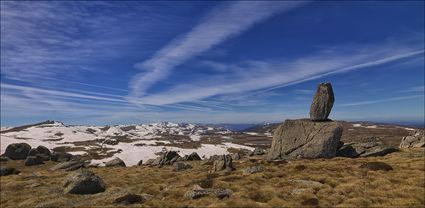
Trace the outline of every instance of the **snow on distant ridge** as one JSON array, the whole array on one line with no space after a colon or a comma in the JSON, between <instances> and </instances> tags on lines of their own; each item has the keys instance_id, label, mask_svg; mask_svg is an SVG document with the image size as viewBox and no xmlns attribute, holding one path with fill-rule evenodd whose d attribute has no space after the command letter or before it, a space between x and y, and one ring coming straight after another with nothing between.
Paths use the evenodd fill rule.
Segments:
<instances>
[{"instance_id":1,"label":"snow on distant ridge","mask_svg":"<svg viewBox=\"0 0 425 208\"><path fill-rule=\"evenodd\" d=\"M69 153L83 155L94 149L105 148L110 148L107 152L115 152L114 157L119 157L125 161L127 165L135 165L141 160L145 160L157 157L156 153L166 150L175 150L180 152L181 156L195 152L202 156L208 157L215 154L226 154L228 148L240 148L252 150L252 147L230 143L210 144L202 144L201 140L203 136L216 135L225 135L233 133L228 129L191 124L180 124L167 122L135 125L99 126L69 125L54 121L48 121L37 124L12 128L1 128L1 145L0 152L3 153L9 144L25 142L34 147L41 145L45 146L51 150L58 147L68 148ZM171 143L180 144L183 142L190 143L196 142L201 143L199 148L184 148L175 146ZM113 157L109 157L98 160L92 160L92 163L96 163L105 162ZM172 139L176 136L181 136L176 140Z\"/></svg>"}]
</instances>

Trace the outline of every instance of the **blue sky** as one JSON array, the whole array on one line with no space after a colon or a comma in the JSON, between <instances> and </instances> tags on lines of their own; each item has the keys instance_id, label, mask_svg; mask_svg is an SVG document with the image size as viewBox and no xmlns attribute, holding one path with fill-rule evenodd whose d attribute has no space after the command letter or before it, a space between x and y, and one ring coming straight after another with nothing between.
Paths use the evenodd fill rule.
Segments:
<instances>
[{"instance_id":1,"label":"blue sky","mask_svg":"<svg viewBox=\"0 0 425 208\"><path fill-rule=\"evenodd\" d=\"M246 123L279 122L289 118L308 117L310 103L317 84L321 82L332 82L336 99L331 119L360 120L387 122L424 122L424 2L391 1L385 2L292 2L288 1L196 2L191 1L167 2L101 2L45 1L39 2L1 1L1 126L29 123L50 119L59 120L69 124L121 124L155 122L162 121L208 123Z\"/></svg>"}]
</instances>

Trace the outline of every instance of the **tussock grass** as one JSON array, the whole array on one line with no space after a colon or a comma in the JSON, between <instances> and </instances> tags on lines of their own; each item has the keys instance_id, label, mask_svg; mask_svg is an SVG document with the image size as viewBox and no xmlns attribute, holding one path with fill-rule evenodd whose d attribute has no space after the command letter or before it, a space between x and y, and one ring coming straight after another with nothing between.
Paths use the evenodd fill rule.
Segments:
<instances>
[{"instance_id":1,"label":"tussock grass","mask_svg":"<svg viewBox=\"0 0 425 208\"><path fill-rule=\"evenodd\" d=\"M247 157L233 163L237 170L229 173L208 173L210 166L202 166L196 161L192 162L193 169L180 172L173 172L171 167L148 167L108 168L102 167L90 169L101 177L105 181L107 188L105 192L92 195L77 195L63 194L62 182L69 172L48 170L56 163L48 162L44 165L25 167L22 161L14 161L2 162L1 166L16 167L22 174L0 177L0 184L1 207L33 207L37 206L66 207L72 206L81 207L114 207L113 200L127 193L142 194L150 194L154 198L142 204L127 205L126 207L318 207L423 207L425 203L424 149L409 149L382 157L360 158L355 159L341 158L310 160L300 160L290 161L285 164L275 165L267 163L261 155L250 161ZM194 200L185 199L182 195L195 184L215 188L227 188L233 191L232 197L222 200L209 196ZM395 169L391 171L371 171L358 167L367 162L385 162ZM249 175L243 175L243 169L254 165L261 165L265 171ZM291 180L304 180L318 182L322 184L313 186Z\"/></svg>"}]
</instances>

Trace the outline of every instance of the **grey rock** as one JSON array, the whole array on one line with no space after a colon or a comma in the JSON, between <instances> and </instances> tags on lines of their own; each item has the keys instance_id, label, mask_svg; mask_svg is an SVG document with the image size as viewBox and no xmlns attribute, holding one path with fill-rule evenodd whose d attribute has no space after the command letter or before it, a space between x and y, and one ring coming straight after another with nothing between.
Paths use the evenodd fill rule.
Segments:
<instances>
[{"instance_id":1,"label":"grey rock","mask_svg":"<svg viewBox=\"0 0 425 208\"><path fill-rule=\"evenodd\" d=\"M96 175L92 172L86 169L80 169L68 175L64 182L64 193L77 194L93 194L101 192L104 192L106 189L105 183L103 181L100 177Z\"/></svg>"},{"instance_id":2,"label":"grey rock","mask_svg":"<svg viewBox=\"0 0 425 208\"><path fill-rule=\"evenodd\" d=\"M190 155L186 155L184 158L185 161L193 161L202 160L200 156L195 152L191 153Z\"/></svg>"},{"instance_id":3,"label":"grey rock","mask_svg":"<svg viewBox=\"0 0 425 208\"><path fill-rule=\"evenodd\" d=\"M261 166L251 166L253 167L249 167L245 169L244 169L243 173L245 174L243 175L248 175L256 173L261 172L263 171L263 167Z\"/></svg>"},{"instance_id":4,"label":"grey rock","mask_svg":"<svg viewBox=\"0 0 425 208\"><path fill-rule=\"evenodd\" d=\"M216 189L208 188L210 189L204 189L198 186L193 186L195 187L188 191L184 194L184 196L185 198L190 199L197 199L209 195L214 196L220 199L228 198L231 196L232 192L231 190L227 189L220 188Z\"/></svg>"},{"instance_id":5,"label":"grey rock","mask_svg":"<svg viewBox=\"0 0 425 208\"><path fill-rule=\"evenodd\" d=\"M265 154L265 150L259 147L255 147L255 148L250 154L250 156L259 155L264 155Z\"/></svg>"},{"instance_id":6,"label":"grey rock","mask_svg":"<svg viewBox=\"0 0 425 208\"><path fill-rule=\"evenodd\" d=\"M147 201L147 200L144 196L135 194L128 193L126 194L115 199L114 198L114 203L116 203L126 205L138 203L143 203Z\"/></svg>"},{"instance_id":7,"label":"grey rock","mask_svg":"<svg viewBox=\"0 0 425 208\"><path fill-rule=\"evenodd\" d=\"M338 151L337 156L354 158L359 157L383 156L390 153L398 151L398 149L397 148L384 146L379 142L367 142L363 143L354 143L344 144Z\"/></svg>"},{"instance_id":8,"label":"grey rock","mask_svg":"<svg viewBox=\"0 0 425 208\"><path fill-rule=\"evenodd\" d=\"M18 174L21 172L12 167L1 167L0 170L0 176L5 176L14 174Z\"/></svg>"},{"instance_id":9,"label":"grey rock","mask_svg":"<svg viewBox=\"0 0 425 208\"><path fill-rule=\"evenodd\" d=\"M149 159L143 164L146 165L152 165L155 161L155 159Z\"/></svg>"},{"instance_id":10,"label":"grey rock","mask_svg":"<svg viewBox=\"0 0 425 208\"><path fill-rule=\"evenodd\" d=\"M316 122L305 119L300 119L298 120L287 120L276 129L273 136L272 145L268 155L269 160L283 159L290 158L288 159L301 158L330 158L336 156L337 150L343 129L342 125L340 123L331 121L321 122Z\"/></svg>"},{"instance_id":11,"label":"grey rock","mask_svg":"<svg viewBox=\"0 0 425 208\"><path fill-rule=\"evenodd\" d=\"M399 148L412 148L421 147L425 147L425 137L424 133L425 131L423 128L422 130L418 130L411 132L409 136L407 136L403 137L401 142L399 146Z\"/></svg>"},{"instance_id":12,"label":"grey rock","mask_svg":"<svg viewBox=\"0 0 425 208\"><path fill-rule=\"evenodd\" d=\"M232 171L236 169L233 167L232 158L230 155L221 155L218 159L214 160L213 165L212 171L210 172L215 172L224 170L228 171Z\"/></svg>"},{"instance_id":13,"label":"grey rock","mask_svg":"<svg viewBox=\"0 0 425 208\"><path fill-rule=\"evenodd\" d=\"M63 162L68 161L72 159L73 159L73 155L69 153L65 152L53 152L50 157L51 159L51 161L58 162Z\"/></svg>"},{"instance_id":14,"label":"grey rock","mask_svg":"<svg viewBox=\"0 0 425 208\"><path fill-rule=\"evenodd\" d=\"M34 156L41 158L40 159L44 161L49 161L50 160L50 156L43 154L38 154Z\"/></svg>"},{"instance_id":15,"label":"grey rock","mask_svg":"<svg viewBox=\"0 0 425 208\"><path fill-rule=\"evenodd\" d=\"M173 170L176 171L182 171L194 168L192 166L192 165L181 162L175 162L173 165Z\"/></svg>"},{"instance_id":16,"label":"grey rock","mask_svg":"<svg viewBox=\"0 0 425 208\"><path fill-rule=\"evenodd\" d=\"M143 165L143 160L140 160L137 164L137 166L139 166Z\"/></svg>"},{"instance_id":17,"label":"grey rock","mask_svg":"<svg viewBox=\"0 0 425 208\"><path fill-rule=\"evenodd\" d=\"M50 156L51 154L50 150L46 147L41 145L36 148L39 153L45 155Z\"/></svg>"},{"instance_id":18,"label":"grey rock","mask_svg":"<svg viewBox=\"0 0 425 208\"><path fill-rule=\"evenodd\" d=\"M41 158L40 158L36 156L28 156L26 159L24 164L26 165L24 166L28 166L39 165L44 164L44 163Z\"/></svg>"},{"instance_id":19,"label":"grey rock","mask_svg":"<svg viewBox=\"0 0 425 208\"><path fill-rule=\"evenodd\" d=\"M5 156L13 160L22 160L27 158L28 153L31 149L31 147L29 144L25 143L12 143L14 144L9 144L6 148L4 155Z\"/></svg>"},{"instance_id":20,"label":"grey rock","mask_svg":"<svg viewBox=\"0 0 425 208\"><path fill-rule=\"evenodd\" d=\"M114 159L107 162L105 164L106 167L126 167L126 166L125 162L120 159L120 158L117 157L115 158Z\"/></svg>"},{"instance_id":21,"label":"grey rock","mask_svg":"<svg viewBox=\"0 0 425 208\"><path fill-rule=\"evenodd\" d=\"M315 94L311 105L310 112L310 119L314 121L323 121L327 120L333 106L334 100L334 95L332 87L333 86L329 83L320 83Z\"/></svg>"},{"instance_id":22,"label":"grey rock","mask_svg":"<svg viewBox=\"0 0 425 208\"><path fill-rule=\"evenodd\" d=\"M201 165L213 165L214 161L221 158L221 155L213 155L211 156L207 159L203 160L201 163Z\"/></svg>"},{"instance_id":23,"label":"grey rock","mask_svg":"<svg viewBox=\"0 0 425 208\"><path fill-rule=\"evenodd\" d=\"M84 167L84 163L82 161L74 160L70 160L72 161L68 161L60 163L51 168L51 170L55 171L57 170L64 169L66 171L71 171L76 170L80 168Z\"/></svg>"},{"instance_id":24,"label":"grey rock","mask_svg":"<svg viewBox=\"0 0 425 208\"><path fill-rule=\"evenodd\" d=\"M374 148L370 149L371 150L360 155L360 157L367 157L380 156L384 156L390 153L396 152L400 150L398 148L390 147L378 147Z\"/></svg>"},{"instance_id":25,"label":"grey rock","mask_svg":"<svg viewBox=\"0 0 425 208\"><path fill-rule=\"evenodd\" d=\"M41 154L40 153L36 148L32 148L28 153L27 157L28 156L36 156L37 154Z\"/></svg>"},{"instance_id":26,"label":"grey rock","mask_svg":"<svg viewBox=\"0 0 425 208\"><path fill-rule=\"evenodd\" d=\"M231 155L233 161L234 160L240 160L241 158L240 154L238 153L239 152L235 153Z\"/></svg>"},{"instance_id":27,"label":"grey rock","mask_svg":"<svg viewBox=\"0 0 425 208\"><path fill-rule=\"evenodd\" d=\"M180 159L180 157L177 152L173 151L167 151L166 153L161 156L159 160L159 164L157 165L161 166L166 165L171 165L175 162L176 162L179 157Z\"/></svg>"}]
</instances>

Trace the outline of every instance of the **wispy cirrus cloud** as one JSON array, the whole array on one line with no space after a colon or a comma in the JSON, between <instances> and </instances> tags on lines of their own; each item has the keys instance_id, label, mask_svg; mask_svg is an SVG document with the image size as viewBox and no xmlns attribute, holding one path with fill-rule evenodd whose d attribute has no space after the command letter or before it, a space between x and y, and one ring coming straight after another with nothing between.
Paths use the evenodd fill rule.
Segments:
<instances>
[{"instance_id":1,"label":"wispy cirrus cloud","mask_svg":"<svg viewBox=\"0 0 425 208\"><path fill-rule=\"evenodd\" d=\"M354 106L367 105L381 103L396 101L403 100L415 99L420 98L424 98L424 95L415 95L411 96L406 96L387 98L385 99L371 100L356 102L340 104L339 106L345 107Z\"/></svg>"},{"instance_id":2,"label":"wispy cirrus cloud","mask_svg":"<svg viewBox=\"0 0 425 208\"><path fill-rule=\"evenodd\" d=\"M176 39L161 49L150 59L135 65L136 68L145 71L136 75L130 83L131 92L129 97L139 97L145 95L147 89L157 82L167 77L173 68L186 61L206 51L228 39L237 35L246 30L255 24L264 20L276 14L291 10L305 3L300 1L284 1L280 2L276 1L237 1L235 2L227 3L216 8L207 15L201 23L196 26L188 33Z\"/></svg>"}]
</instances>

